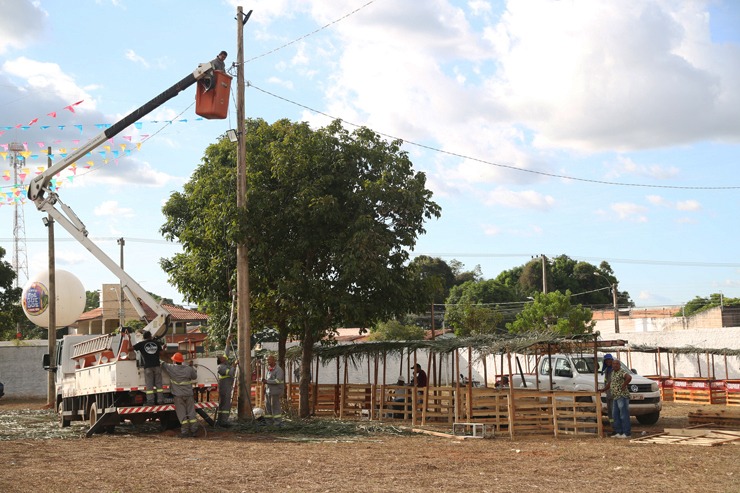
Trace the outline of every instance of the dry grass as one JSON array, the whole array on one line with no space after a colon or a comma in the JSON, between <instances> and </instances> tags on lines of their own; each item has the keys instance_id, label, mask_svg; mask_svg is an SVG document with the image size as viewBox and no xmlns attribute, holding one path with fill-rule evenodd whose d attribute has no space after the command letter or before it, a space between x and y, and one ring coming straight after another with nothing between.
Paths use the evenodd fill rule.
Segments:
<instances>
[{"instance_id":1,"label":"dry grass","mask_svg":"<svg viewBox=\"0 0 740 493\"><path fill-rule=\"evenodd\" d=\"M172 432L126 433L121 434L67 439L4 438L0 443L0 492L28 492L32 491L143 492L235 492L259 490L278 491L384 492L459 491L474 492L543 491L558 492L603 490L610 484L624 491L740 492L740 445L710 447L644 444L615 439L528 437L511 440L507 437L461 441L422 435L409 436L380 433L353 436L339 435L321 437L276 431L259 433L209 431L206 437L180 440ZM688 413L698 407L668 403L663 416L656 427L643 427L633 422L635 435L686 426ZM43 404L0 400L0 416L30 407L38 410Z\"/></svg>"}]
</instances>

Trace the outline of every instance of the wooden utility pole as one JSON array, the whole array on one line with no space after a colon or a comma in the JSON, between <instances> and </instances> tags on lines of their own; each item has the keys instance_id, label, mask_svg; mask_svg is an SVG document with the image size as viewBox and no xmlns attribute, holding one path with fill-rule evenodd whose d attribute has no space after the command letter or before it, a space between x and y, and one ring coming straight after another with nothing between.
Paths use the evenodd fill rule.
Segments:
<instances>
[{"instance_id":1,"label":"wooden utility pole","mask_svg":"<svg viewBox=\"0 0 740 493\"><path fill-rule=\"evenodd\" d=\"M55 249L54 220L51 215L47 214L47 220L45 223L48 229L48 269L49 291L49 309L48 328L47 332L48 338L48 348L50 370L48 371L47 390L47 406L56 409L56 391L55 387L56 373L56 293L55 266ZM51 168L51 147L48 148L47 166Z\"/></svg>"},{"instance_id":2,"label":"wooden utility pole","mask_svg":"<svg viewBox=\"0 0 740 493\"><path fill-rule=\"evenodd\" d=\"M547 263L547 257L543 254L541 254L542 271L543 287L542 292L543 290L543 294L547 294L547 271L546 267Z\"/></svg>"},{"instance_id":3,"label":"wooden utility pole","mask_svg":"<svg viewBox=\"0 0 740 493\"><path fill-rule=\"evenodd\" d=\"M252 374L251 367L251 345L250 302L248 256L248 244L246 238L242 238L237 245L237 329L238 357L241 367L238 373L238 395L237 410L239 420L251 418L252 412L250 407L251 381ZM240 5L237 9L237 112L237 212L240 216L246 215L246 143L244 138L245 116L245 102L243 28L251 14L251 10L245 17L243 9Z\"/></svg>"},{"instance_id":4,"label":"wooden utility pole","mask_svg":"<svg viewBox=\"0 0 740 493\"><path fill-rule=\"evenodd\" d=\"M611 286L613 299L614 321L615 333L620 333L619 324L619 319L618 300L617 283L613 283Z\"/></svg>"}]
</instances>

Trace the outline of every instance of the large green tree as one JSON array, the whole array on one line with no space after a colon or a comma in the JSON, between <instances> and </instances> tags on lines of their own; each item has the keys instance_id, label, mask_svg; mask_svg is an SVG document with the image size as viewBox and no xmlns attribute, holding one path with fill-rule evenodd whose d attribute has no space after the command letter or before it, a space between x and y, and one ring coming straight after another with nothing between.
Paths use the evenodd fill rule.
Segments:
<instances>
[{"instance_id":1,"label":"large green tree","mask_svg":"<svg viewBox=\"0 0 740 493\"><path fill-rule=\"evenodd\" d=\"M224 140L208 148L202 163L183 193L173 195L165 208L167 220L162 232L183 242L183 253L163 262L163 266L182 293L194 300L228 301L228 287L234 268L234 244L245 238L249 247L251 301L255 317L264 323L282 327L301 337L303 349L299 414L304 417L309 415L308 386L313 344L334 328L342 326L368 327L376 322L420 308L429 301L421 295L419 279L407 261L426 220L439 215L439 210L425 186L425 174L415 172L399 141L387 142L365 127L350 133L337 121L316 131L307 124L280 120L270 124L260 119L246 121L247 209L243 215L236 214L234 175L235 161L234 146Z\"/></svg>"},{"instance_id":2,"label":"large green tree","mask_svg":"<svg viewBox=\"0 0 740 493\"><path fill-rule=\"evenodd\" d=\"M22 288L17 288L13 287L16 276L16 274L12 267L8 262L3 260L6 253L5 248L0 247L0 340L8 340L14 338L16 334L17 324L25 320L20 302L22 292Z\"/></svg>"},{"instance_id":3,"label":"large green tree","mask_svg":"<svg viewBox=\"0 0 740 493\"><path fill-rule=\"evenodd\" d=\"M571 294L569 290L564 293L554 291L546 294L537 293L531 303L527 304L517 316L514 322L507 324L507 329L513 333L533 331L554 331L562 335L591 333L596 322L592 320L592 314L591 310L580 305L572 305L571 300Z\"/></svg>"},{"instance_id":4,"label":"large green tree","mask_svg":"<svg viewBox=\"0 0 740 493\"><path fill-rule=\"evenodd\" d=\"M594 307L609 307L613 305L613 299L610 288L617 283L617 302L620 307L635 306L627 291L619 291L617 278L608 262L603 261L597 266L585 261L577 261L565 255L560 255L545 261L545 270L547 290L564 292L569 290L578 301L582 304ZM543 270L541 257L537 257L522 265L502 272L495 278L501 283L515 290L520 299L533 296L543 291Z\"/></svg>"}]
</instances>

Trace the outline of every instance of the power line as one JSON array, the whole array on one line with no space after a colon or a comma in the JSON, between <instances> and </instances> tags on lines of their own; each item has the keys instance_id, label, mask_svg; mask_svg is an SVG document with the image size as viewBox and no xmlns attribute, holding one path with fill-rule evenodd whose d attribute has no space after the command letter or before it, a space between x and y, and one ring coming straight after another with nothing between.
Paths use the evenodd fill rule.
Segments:
<instances>
[{"instance_id":1,"label":"power line","mask_svg":"<svg viewBox=\"0 0 740 493\"><path fill-rule=\"evenodd\" d=\"M683 186L617 182L591 179L545 172L545 171L521 168L512 165L497 163L455 152L445 150L405 139L381 132L373 130L379 135L395 140L401 141L410 145L447 155L513 171L532 174L554 178L603 185L627 187L684 190L739 190L740 186ZM359 128L364 126L325 113L308 106L275 94L254 85L248 81L246 85L274 98L278 99L334 120L340 120L344 123Z\"/></svg>"},{"instance_id":2,"label":"power line","mask_svg":"<svg viewBox=\"0 0 740 493\"><path fill-rule=\"evenodd\" d=\"M349 17L375 2L375 0L371 0L363 5L339 18L338 18L311 32L297 38L276 48L244 61L244 64L248 63L281 50L321 31ZM235 62L232 66L236 66Z\"/></svg>"}]
</instances>

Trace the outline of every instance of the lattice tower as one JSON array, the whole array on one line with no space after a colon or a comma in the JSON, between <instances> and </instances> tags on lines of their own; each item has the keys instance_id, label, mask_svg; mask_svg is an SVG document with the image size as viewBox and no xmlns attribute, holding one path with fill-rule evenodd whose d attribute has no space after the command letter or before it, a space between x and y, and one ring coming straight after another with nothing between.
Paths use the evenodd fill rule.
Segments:
<instances>
[{"instance_id":1,"label":"lattice tower","mask_svg":"<svg viewBox=\"0 0 740 493\"><path fill-rule=\"evenodd\" d=\"M29 278L28 267L26 239L25 222L23 205L23 201L16 199L14 202L14 213L13 232L14 246L12 262L12 266L16 274L15 287L22 287ZM25 159L20 153L25 150L23 144L15 142L11 142L8 149L11 153L11 159L10 163L13 168L13 183L17 186L21 186L20 175L25 164Z\"/></svg>"}]
</instances>

